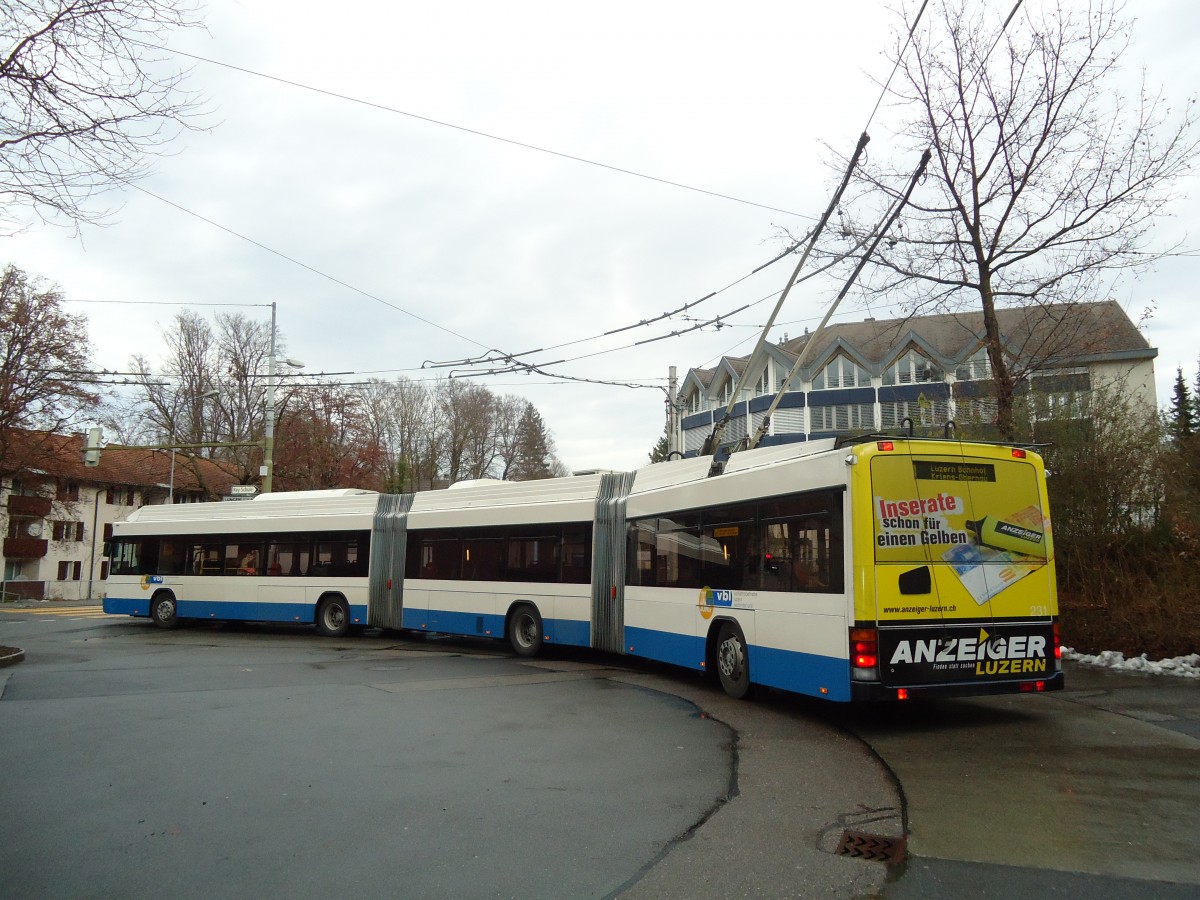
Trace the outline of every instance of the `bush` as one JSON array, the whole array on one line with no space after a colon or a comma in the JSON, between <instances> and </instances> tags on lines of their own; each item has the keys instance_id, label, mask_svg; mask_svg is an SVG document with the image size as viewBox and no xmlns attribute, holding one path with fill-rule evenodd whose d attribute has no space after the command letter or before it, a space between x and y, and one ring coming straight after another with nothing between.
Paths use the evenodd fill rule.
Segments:
<instances>
[{"instance_id":1,"label":"bush","mask_svg":"<svg viewBox=\"0 0 1200 900\"><path fill-rule=\"evenodd\" d=\"M1054 445L1044 448L1055 542L1063 643L1086 653L1111 649L1135 656L1168 657L1195 653L1200 644L1200 480L1196 476L1195 447L1167 440L1163 423L1138 416L1116 392L1095 390L1086 418L1038 423L1034 433L1039 440L1052 440Z\"/></svg>"}]
</instances>

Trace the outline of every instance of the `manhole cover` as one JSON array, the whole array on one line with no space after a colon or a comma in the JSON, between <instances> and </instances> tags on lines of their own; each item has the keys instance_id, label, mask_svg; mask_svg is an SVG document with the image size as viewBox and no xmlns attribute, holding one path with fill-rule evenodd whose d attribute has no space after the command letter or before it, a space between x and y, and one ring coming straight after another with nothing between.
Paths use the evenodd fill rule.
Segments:
<instances>
[{"instance_id":1,"label":"manhole cover","mask_svg":"<svg viewBox=\"0 0 1200 900\"><path fill-rule=\"evenodd\" d=\"M890 837L846 830L836 853L850 857L889 863L898 863L904 860L906 849L906 842L904 837Z\"/></svg>"}]
</instances>

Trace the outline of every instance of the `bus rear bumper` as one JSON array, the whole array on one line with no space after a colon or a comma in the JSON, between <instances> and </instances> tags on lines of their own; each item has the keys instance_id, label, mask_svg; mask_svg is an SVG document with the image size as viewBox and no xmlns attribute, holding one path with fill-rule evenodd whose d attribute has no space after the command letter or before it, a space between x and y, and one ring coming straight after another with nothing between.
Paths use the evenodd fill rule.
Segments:
<instances>
[{"instance_id":1,"label":"bus rear bumper","mask_svg":"<svg viewBox=\"0 0 1200 900\"><path fill-rule=\"evenodd\" d=\"M1063 672L1058 672L1043 679L994 681L979 683L959 683L928 685L888 686L875 682L851 682L851 701L856 702L886 702L922 700L1016 694L1036 694L1062 690L1064 686Z\"/></svg>"}]
</instances>

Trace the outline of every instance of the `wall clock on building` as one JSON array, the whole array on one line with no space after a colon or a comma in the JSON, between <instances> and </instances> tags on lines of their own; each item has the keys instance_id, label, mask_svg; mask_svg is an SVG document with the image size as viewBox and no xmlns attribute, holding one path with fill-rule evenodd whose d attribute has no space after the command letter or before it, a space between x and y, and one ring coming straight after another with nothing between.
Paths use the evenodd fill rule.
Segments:
<instances>
[{"instance_id":1,"label":"wall clock on building","mask_svg":"<svg viewBox=\"0 0 1200 900\"><path fill-rule=\"evenodd\" d=\"M38 538L42 535L43 527L42 523L37 521L31 521L26 527L27 535L33 538Z\"/></svg>"}]
</instances>

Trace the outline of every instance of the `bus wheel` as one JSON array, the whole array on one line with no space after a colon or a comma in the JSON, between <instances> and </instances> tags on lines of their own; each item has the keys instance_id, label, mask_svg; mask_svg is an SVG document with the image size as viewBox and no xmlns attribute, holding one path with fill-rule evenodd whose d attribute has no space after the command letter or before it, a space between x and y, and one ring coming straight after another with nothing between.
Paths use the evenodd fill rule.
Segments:
<instances>
[{"instance_id":1,"label":"bus wheel","mask_svg":"<svg viewBox=\"0 0 1200 900\"><path fill-rule=\"evenodd\" d=\"M177 612L177 600L170 591L159 591L152 596L150 607L150 616L153 622L159 627L169 629L177 627L180 622Z\"/></svg>"},{"instance_id":2,"label":"bus wheel","mask_svg":"<svg viewBox=\"0 0 1200 900\"><path fill-rule=\"evenodd\" d=\"M524 604L516 607L512 613L509 625L509 641L514 652L520 657L535 657L540 651L543 643L542 624L540 616L534 607Z\"/></svg>"},{"instance_id":3,"label":"bus wheel","mask_svg":"<svg viewBox=\"0 0 1200 900\"><path fill-rule=\"evenodd\" d=\"M343 637L350 631L350 612L347 601L339 596L332 596L323 600L318 607L316 624L320 633L328 637Z\"/></svg>"},{"instance_id":4,"label":"bus wheel","mask_svg":"<svg viewBox=\"0 0 1200 900\"><path fill-rule=\"evenodd\" d=\"M736 699L741 699L748 695L750 688L749 666L747 648L739 628L733 623L727 622L722 624L717 643L717 667L721 686L728 695Z\"/></svg>"}]
</instances>

